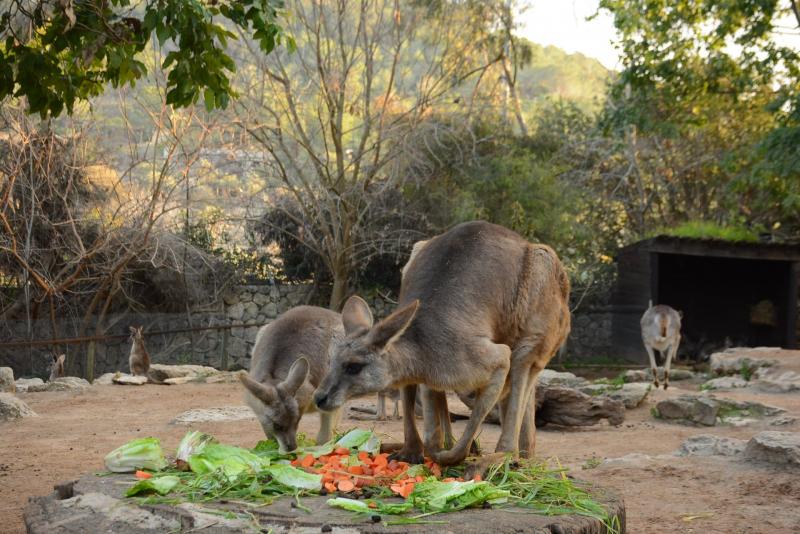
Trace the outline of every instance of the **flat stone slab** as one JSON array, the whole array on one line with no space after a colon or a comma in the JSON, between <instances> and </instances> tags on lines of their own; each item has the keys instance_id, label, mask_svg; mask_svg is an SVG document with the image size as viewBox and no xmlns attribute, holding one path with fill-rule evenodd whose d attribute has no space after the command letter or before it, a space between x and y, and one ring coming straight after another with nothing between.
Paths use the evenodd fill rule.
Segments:
<instances>
[{"instance_id":1,"label":"flat stone slab","mask_svg":"<svg viewBox=\"0 0 800 534\"><path fill-rule=\"evenodd\" d=\"M44 385L44 381L40 378L20 378L15 381L17 393L23 393L28 391L29 387L34 386L36 387Z\"/></svg>"},{"instance_id":2,"label":"flat stone slab","mask_svg":"<svg viewBox=\"0 0 800 534\"><path fill-rule=\"evenodd\" d=\"M250 408L246 406L228 406L223 407L204 409L192 409L182 413L173 419L170 424L190 425L195 423L204 422L225 422L247 420L255 420L256 417Z\"/></svg>"},{"instance_id":3,"label":"flat stone slab","mask_svg":"<svg viewBox=\"0 0 800 534\"><path fill-rule=\"evenodd\" d=\"M123 492L137 480L131 475L116 475L100 477L89 474L74 482L61 484L48 496L31 498L24 512L24 519L28 534L74 534L88 532L113 532L117 534L135 534L149 532L201 532L205 534L221 534L245 532L261 532L317 534L323 525L329 525L333 534L402 532L437 533L454 532L472 534L498 534L522 532L540 534L559 532L574 534L603 534L607 531L599 520L576 515L545 516L528 513L518 508L471 509L427 517L432 520L448 522L444 524L428 524L385 526L382 522L374 523L369 518L327 506L327 497L302 497L302 503L311 513L292 507L293 498L276 499L271 505L250 508L240 503L205 502L201 504L161 505L138 505L136 500L123 498ZM625 532L625 512L623 502L612 493L592 485L590 490L595 498L606 506L611 516L618 519L621 534Z\"/></svg>"},{"instance_id":4,"label":"flat stone slab","mask_svg":"<svg viewBox=\"0 0 800 534\"><path fill-rule=\"evenodd\" d=\"M722 376L707 381L702 385L701 389L718 390L748 387L751 384L746 380L738 376Z\"/></svg>"},{"instance_id":5,"label":"flat stone slab","mask_svg":"<svg viewBox=\"0 0 800 534\"><path fill-rule=\"evenodd\" d=\"M702 434L693 436L685 440L675 454L677 456L735 456L742 453L747 445L747 441L738 439L706 434Z\"/></svg>"},{"instance_id":6,"label":"flat stone slab","mask_svg":"<svg viewBox=\"0 0 800 534\"><path fill-rule=\"evenodd\" d=\"M644 369L632 369L625 372L622 379L626 382L653 382L652 371L649 367ZM670 374L670 381L674 381L689 380L694 378L698 375L690 370L682 369L671 369ZM660 381L663 381L664 377L664 367L657 367L657 373Z\"/></svg>"},{"instance_id":7,"label":"flat stone slab","mask_svg":"<svg viewBox=\"0 0 800 534\"><path fill-rule=\"evenodd\" d=\"M702 394L698 395L683 395L658 402L655 408L655 416L660 419L673 422L713 426L719 424L726 424L736 426L741 426L760 419L770 418L785 413L784 409L755 402L737 400L716 397L710 394Z\"/></svg>"},{"instance_id":8,"label":"flat stone slab","mask_svg":"<svg viewBox=\"0 0 800 534\"><path fill-rule=\"evenodd\" d=\"M763 367L768 367L779 364L777 360L766 355L780 349L765 347L758 348L732 348L725 351L711 354L709 363L711 372L717 375L733 375L741 373L742 369L745 368L752 370Z\"/></svg>"},{"instance_id":9,"label":"flat stone slab","mask_svg":"<svg viewBox=\"0 0 800 534\"><path fill-rule=\"evenodd\" d=\"M221 372L213 367L189 364L179 365L151 364L147 375L155 382L162 382L168 379L187 377L196 377L213 375Z\"/></svg>"},{"instance_id":10,"label":"flat stone slab","mask_svg":"<svg viewBox=\"0 0 800 534\"><path fill-rule=\"evenodd\" d=\"M120 385L131 385L140 386L145 384L149 381L147 376L140 376L125 374L118 374L112 377L112 383Z\"/></svg>"}]
</instances>

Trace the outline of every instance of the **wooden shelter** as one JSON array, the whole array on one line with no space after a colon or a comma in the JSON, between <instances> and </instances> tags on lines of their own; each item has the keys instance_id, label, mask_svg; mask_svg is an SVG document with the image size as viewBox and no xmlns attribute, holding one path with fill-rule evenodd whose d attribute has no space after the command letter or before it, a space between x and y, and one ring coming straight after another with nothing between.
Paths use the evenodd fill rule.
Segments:
<instances>
[{"instance_id":1,"label":"wooden shelter","mask_svg":"<svg viewBox=\"0 0 800 534\"><path fill-rule=\"evenodd\" d=\"M697 356L690 352L700 346L722 346L727 343L743 346L774 346L786 348L798 348L798 280L800 276L800 246L783 244L734 242L709 239L699 239L659 236L638 242L621 249L616 259L618 266L618 280L612 295L612 344L618 357L644 363L647 359L640 335L640 319L651 299L654 304L667 304L683 313L682 325L683 345L691 359Z\"/></svg>"}]
</instances>

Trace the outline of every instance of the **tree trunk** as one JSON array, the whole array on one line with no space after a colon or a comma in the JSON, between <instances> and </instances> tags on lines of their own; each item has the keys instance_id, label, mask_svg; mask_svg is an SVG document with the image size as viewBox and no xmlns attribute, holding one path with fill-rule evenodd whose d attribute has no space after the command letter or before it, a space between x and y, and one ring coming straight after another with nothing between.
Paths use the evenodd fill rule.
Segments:
<instances>
[{"instance_id":1,"label":"tree trunk","mask_svg":"<svg viewBox=\"0 0 800 534\"><path fill-rule=\"evenodd\" d=\"M330 309L337 312L341 311L345 299L347 295L348 285L348 275L347 271L343 269L339 270L337 269L334 273L333 287L330 299L329 306Z\"/></svg>"}]
</instances>

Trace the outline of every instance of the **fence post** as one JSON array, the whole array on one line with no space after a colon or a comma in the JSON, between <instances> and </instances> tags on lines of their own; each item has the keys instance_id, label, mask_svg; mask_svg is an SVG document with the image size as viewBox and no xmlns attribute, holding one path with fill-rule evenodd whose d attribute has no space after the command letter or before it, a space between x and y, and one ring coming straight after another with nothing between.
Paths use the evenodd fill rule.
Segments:
<instances>
[{"instance_id":1,"label":"fence post","mask_svg":"<svg viewBox=\"0 0 800 534\"><path fill-rule=\"evenodd\" d=\"M227 371L229 366L228 361L228 354L227 350L229 334L229 328L223 328L222 331L221 356L220 365L221 370Z\"/></svg>"},{"instance_id":2,"label":"fence post","mask_svg":"<svg viewBox=\"0 0 800 534\"><path fill-rule=\"evenodd\" d=\"M92 382L94 377L95 352L96 348L96 342L97 341L93 340L88 343L85 375L86 381Z\"/></svg>"}]
</instances>

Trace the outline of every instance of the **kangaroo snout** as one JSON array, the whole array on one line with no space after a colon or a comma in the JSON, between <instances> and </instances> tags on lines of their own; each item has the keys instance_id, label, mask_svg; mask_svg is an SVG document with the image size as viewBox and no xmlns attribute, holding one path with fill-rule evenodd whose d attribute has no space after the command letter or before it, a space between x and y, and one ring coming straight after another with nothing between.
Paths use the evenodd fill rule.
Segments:
<instances>
[{"instance_id":1,"label":"kangaroo snout","mask_svg":"<svg viewBox=\"0 0 800 534\"><path fill-rule=\"evenodd\" d=\"M329 397L327 393L319 391L317 391L314 396L314 402L318 409L324 411L328 411L331 409L328 405Z\"/></svg>"}]
</instances>

